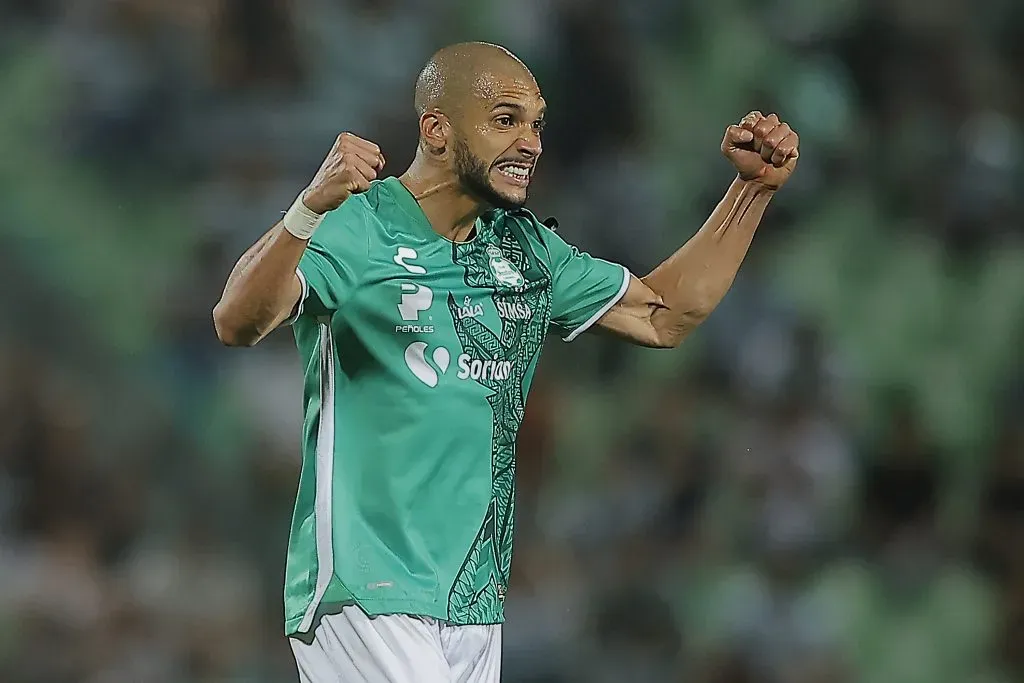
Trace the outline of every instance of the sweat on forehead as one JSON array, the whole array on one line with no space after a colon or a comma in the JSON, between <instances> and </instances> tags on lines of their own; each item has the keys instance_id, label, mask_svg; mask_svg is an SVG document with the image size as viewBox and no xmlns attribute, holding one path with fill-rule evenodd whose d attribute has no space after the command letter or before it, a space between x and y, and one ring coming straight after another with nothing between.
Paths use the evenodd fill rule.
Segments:
<instances>
[{"instance_id":1,"label":"sweat on forehead","mask_svg":"<svg viewBox=\"0 0 1024 683\"><path fill-rule=\"evenodd\" d=\"M471 97L491 99L499 96L505 88L511 88L515 91L524 91L537 88L535 79L523 62L505 48L488 43L475 42L450 45L435 53L421 71L416 83L415 104L418 115L432 108L460 107Z\"/></svg>"}]
</instances>

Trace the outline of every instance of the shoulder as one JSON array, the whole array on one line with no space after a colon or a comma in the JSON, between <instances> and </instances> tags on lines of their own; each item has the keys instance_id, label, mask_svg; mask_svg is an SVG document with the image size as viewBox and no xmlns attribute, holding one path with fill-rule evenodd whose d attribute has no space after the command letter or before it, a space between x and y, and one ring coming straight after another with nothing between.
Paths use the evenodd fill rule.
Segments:
<instances>
[{"instance_id":1,"label":"shoulder","mask_svg":"<svg viewBox=\"0 0 1024 683\"><path fill-rule=\"evenodd\" d=\"M343 204L333 211L325 218L324 223L338 226L348 223L366 223L376 221L378 215L382 209L382 204L385 200L386 190L380 181L374 181L367 191L350 196Z\"/></svg>"},{"instance_id":2,"label":"shoulder","mask_svg":"<svg viewBox=\"0 0 1024 683\"><path fill-rule=\"evenodd\" d=\"M329 254L362 258L369 252L370 245L374 240L373 234L379 230L381 222L378 216L382 199L380 184L376 182L365 192L351 196L340 206L327 215L309 243L313 249Z\"/></svg>"},{"instance_id":3,"label":"shoulder","mask_svg":"<svg viewBox=\"0 0 1024 683\"><path fill-rule=\"evenodd\" d=\"M537 217L531 210L524 207L520 207L515 209L500 211L505 222L517 224L524 228L537 233L552 232L557 229L558 223L554 217L549 217L542 220Z\"/></svg>"},{"instance_id":4,"label":"shoulder","mask_svg":"<svg viewBox=\"0 0 1024 683\"><path fill-rule=\"evenodd\" d=\"M500 211L499 223L503 231L512 231L520 240L534 245L544 252L550 252L553 243L557 242L561 239L555 233L558 223L552 216L541 221L531 210L521 207L516 209Z\"/></svg>"},{"instance_id":5,"label":"shoulder","mask_svg":"<svg viewBox=\"0 0 1024 683\"><path fill-rule=\"evenodd\" d=\"M375 216L383 211L389 210L393 202L388 187L384 180L374 180L366 191L354 196L355 201L354 205L356 209L369 216Z\"/></svg>"},{"instance_id":6,"label":"shoulder","mask_svg":"<svg viewBox=\"0 0 1024 683\"><path fill-rule=\"evenodd\" d=\"M351 244L353 235L366 236L380 225L379 213L382 199L380 183L376 182L367 191L350 197L340 206L327 215L313 238L313 243L335 244L339 239Z\"/></svg>"}]
</instances>

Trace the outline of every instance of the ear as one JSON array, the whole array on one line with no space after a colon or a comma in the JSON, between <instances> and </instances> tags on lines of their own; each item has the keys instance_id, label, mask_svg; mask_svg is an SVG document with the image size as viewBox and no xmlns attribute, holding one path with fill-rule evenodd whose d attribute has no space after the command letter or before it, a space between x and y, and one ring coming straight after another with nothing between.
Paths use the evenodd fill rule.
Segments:
<instances>
[{"instance_id":1,"label":"ear","mask_svg":"<svg viewBox=\"0 0 1024 683\"><path fill-rule=\"evenodd\" d=\"M439 157L447 152L452 128L451 123L445 114L435 110L430 110L421 115L419 123L420 136L428 152Z\"/></svg>"}]
</instances>

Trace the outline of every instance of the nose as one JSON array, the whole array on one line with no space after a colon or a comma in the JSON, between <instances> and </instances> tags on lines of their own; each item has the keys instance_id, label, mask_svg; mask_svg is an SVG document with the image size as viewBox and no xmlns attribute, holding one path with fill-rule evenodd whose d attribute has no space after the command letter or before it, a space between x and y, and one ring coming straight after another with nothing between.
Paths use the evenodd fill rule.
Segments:
<instances>
[{"instance_id":1,"label":"nose","mask_svg":"<svg viewBox=\"0 0 1024 683\"><path fill-rule=\"evenodd\" d=\"M518 152L523 155L532 158L539 157L542 152L542 145L539 132L532 129L518 139L516 147Z\"/></svg>"}]
</instances>

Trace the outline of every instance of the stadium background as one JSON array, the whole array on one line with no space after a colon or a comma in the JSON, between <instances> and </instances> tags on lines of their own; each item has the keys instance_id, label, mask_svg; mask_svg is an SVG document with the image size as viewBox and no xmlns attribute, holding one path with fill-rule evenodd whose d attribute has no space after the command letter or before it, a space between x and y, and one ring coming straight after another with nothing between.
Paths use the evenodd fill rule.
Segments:
<instances>
[{"instance_id":1,"label":"stadium background","mask_svg":"<svg viewBox=\"0 0 1024 683\"><path fill-rule=\"evenodd\" d=\"M734 289L701 331L675 353L635 350L599 339L550 344L521 434L518 538L505 637L505 680L515 683L604 683L1011 683L1024 677L1024 365L1024 128L1024 5L1018 0L716 0L516 0L0 0L0 680L16 683L199 683L295 680L279 623L283 552L296 478L300 386L291 336L284 332L245 352L218 347L209 316L231 264L305 185L338 131L349 130L380 143L395 174L410 160L416 135L411 102L414 73L434 48L455 40L484 39L507 44L534 68L551 108L546 150L530 204L583 248L644 272L694 232L732 177L717 149L723 128L751 109L780 112L803 136L801 167L772 205Z\"/></svg>"}]
</instances>

